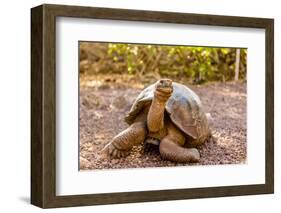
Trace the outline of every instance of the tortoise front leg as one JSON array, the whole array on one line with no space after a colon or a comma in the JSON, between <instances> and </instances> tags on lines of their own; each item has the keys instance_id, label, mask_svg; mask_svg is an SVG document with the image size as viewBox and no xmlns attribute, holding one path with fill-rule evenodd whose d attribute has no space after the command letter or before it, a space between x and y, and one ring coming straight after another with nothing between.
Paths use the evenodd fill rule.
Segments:
<instances>
[{"instance_id":1,"label":"tortoise front leg","mask_svg":"<svg viewBox=\"0 0 281 213\"><path fill-rule=\"evenodd\" d=\"M172 161L180 163L197 162L200 160L200 155L197 149L195 148L187 148L181 147L184 145L185 141L185 137L183 133L178 130L171 122L168 127L168 134L161 140L159 148L160 153L162 158Z\"/></svg>"},{"instance_id":2,"label":"tortoise front leg","mask_svg":"<svg viewBox=\"0 0 281 213\"><path fill-rule=\"evenodd\" d=\"M126 156L132 148L133 146L141 143L144 141L146 134L146 130L145 123L137 122L135 123L134 123L128 128L123 131L113 138L113 140L107 145L108 147L108 154L115 158L118 158Z\"/></svg>"},{"instance_id":3,"label":"tortoise front leg","mask_svg":"<svg viewBox=\"0 0 281 213\"><path fill-rule=\"evenodd\" d=\"M147 113L145 110L134 120L136 121L132 124L126 129L113 138L112 141L107 144L103 150L104 151L108 154L114 158L118 158L126 156L132 148L135 145L139 144L143 142L145 138L147 133L146 126L146 117Z\"/></svg>"}]
</instances>

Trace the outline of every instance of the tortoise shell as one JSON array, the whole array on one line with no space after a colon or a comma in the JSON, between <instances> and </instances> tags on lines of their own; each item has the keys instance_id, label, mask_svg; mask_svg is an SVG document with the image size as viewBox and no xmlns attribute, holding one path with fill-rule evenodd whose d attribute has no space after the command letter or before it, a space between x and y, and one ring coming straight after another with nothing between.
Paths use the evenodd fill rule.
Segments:
<instances>
[{"instance_id":1,"label":"tortoise shell","mask_svg":"<svg viewBox=\"0 0 281 213\"><path fill-rule=\"evenodd\" d=\"M197 144L203 143L210 133L209 127L206 115L202 107L201 101L197 95L190 89L184 85L174 82L172 84L173 88L173 92L171 96L167 101L165 109L169 116L172 122L183 132L188 136L192 138ZM142 91L135 100L129 112L125 118L125 120L129 125L133 123L136 117L148 103L151 103L154 96L154 94L156 83L149 86Z\"/></svg>"}]
</instances>

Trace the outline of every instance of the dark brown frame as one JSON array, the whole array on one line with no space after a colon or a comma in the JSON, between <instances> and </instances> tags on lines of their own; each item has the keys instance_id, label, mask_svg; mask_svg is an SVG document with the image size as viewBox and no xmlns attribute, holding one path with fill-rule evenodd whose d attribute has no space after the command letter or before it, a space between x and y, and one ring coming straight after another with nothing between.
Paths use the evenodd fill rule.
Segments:
<instances>
[{"instance_id":1,"label":"dark brown frame","mask_svg":"<svg viewBox=\"0 0 281 213\"><path fill-rule=\"evenodd\" d=\"M31 203L43 208L105 204L157 201L226 196L248 195L257 194L265 194L274 192L274 19L208 15L133 10L56 5L42 5L31 9ZM266 147L265 151L266 157L266 170L265 184L200 188L190 189L177 189L152 191L130 192L97 194L83 195L56 196L56 82L56 71L55 66L56 62L55 53L56 17L71 17L103 19L169 23L202 25L259 28L265 29L266 39L266 74L266 135L265 139Z\"/></svg>"}]
</instances>

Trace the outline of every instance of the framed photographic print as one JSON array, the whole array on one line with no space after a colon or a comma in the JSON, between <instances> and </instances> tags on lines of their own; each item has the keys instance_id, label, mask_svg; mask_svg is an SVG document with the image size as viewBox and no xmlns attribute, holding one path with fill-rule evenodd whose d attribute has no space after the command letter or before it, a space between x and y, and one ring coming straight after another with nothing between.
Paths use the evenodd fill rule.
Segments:
<instances>
[{"instance_id":1,"label":"framed photographic print","mask_svg":"<svg viewBox=\"0 0 281 213\"><path fill-rule=\"evenodd\" d=\"M273 193L274 189L274 20L272 19L147 11L55 5L42 5L31 9L31 175L31 203L43 208L184 199Z\"/></svg>"}]
</instances>

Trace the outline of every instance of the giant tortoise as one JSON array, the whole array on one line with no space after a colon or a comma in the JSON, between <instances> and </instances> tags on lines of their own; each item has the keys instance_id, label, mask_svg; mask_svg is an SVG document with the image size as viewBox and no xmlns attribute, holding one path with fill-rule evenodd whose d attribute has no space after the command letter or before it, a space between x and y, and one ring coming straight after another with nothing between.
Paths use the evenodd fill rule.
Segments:
<instances>
[{"instance_id":1,"label":"giant tortoise","mask_svg":"<svg viewBox=\"0 0 281 213\"><path fill-rule=\"evenodd\" d=\"M162 158L168 160L181 163L196 162L200 160L200 155L197 146L205 142L211 135L206 115L202 107L200 99L191 89L179 83L173 82L169 79L161 79L143 90L137 97L125 119L130 126L116 136L108 143L104 149L108 155L114 158L118 158L126 156L130 151L134 145L145 143L150 143L159 145L159 151Z\"/></svg>"}]
</instances>

